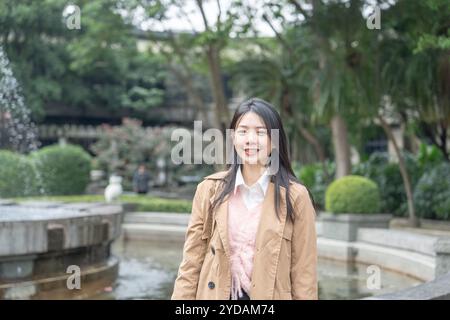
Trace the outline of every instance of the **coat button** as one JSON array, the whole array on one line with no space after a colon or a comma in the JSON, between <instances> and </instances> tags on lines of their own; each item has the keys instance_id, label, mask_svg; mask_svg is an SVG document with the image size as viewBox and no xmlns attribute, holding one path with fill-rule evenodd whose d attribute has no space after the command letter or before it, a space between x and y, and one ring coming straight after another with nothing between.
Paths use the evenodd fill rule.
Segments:
<instances>
[{"instance_id":1,"label":"coat button","mask_svg":"<svg viewBox=\"0 0 450 320\"><path fill-rule=\"evenodd\" d=\"M215 249L212 245L211 247L211 251L214 256L215 254Z\"/></svg>"},{"instance_id":2,"label":"coat button","mask_svg":"<svg viewBox=\"0 0 450 320\"><path fill-rule=\"evenodd\" d=\"M210 281L208 284L208 286L210 289L214 289L215 285L214 282Z\"/></svg>"}]
</instances>

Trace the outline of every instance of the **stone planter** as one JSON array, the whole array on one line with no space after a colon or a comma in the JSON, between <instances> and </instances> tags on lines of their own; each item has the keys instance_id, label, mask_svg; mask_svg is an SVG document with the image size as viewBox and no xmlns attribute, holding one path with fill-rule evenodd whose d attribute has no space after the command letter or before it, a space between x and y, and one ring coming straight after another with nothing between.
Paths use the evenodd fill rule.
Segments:
<instances>
[{"instance_id":1,"label":"stone planter","mask_svg":"<svg viewBox=\"0 0 450 320\"><path fill-rule=\"evenodd\" d=\"M392 218L392 214L337 214L326 212L321 212L319 216L322 226L322 235L326 238L340 240L349 242L356 241L359 228L389 228L389 222Z\"/></svg>"}]
</instances>

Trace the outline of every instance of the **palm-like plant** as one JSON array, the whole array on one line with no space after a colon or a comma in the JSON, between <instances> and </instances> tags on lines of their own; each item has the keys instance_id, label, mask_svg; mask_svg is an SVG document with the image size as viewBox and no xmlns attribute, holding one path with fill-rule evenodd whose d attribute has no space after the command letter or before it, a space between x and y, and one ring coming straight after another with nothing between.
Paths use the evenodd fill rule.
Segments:
<instances>
[{"instance_id":1,"label":"palm-like plant","mask_svg":"<svg viewBox=\"0 0 450 320\"><path fill-rule=\"evenodd\" d=\"M302 29L302 34L308 37L297 37L296 47L301 48L303 54L314 58L299 71L308 79L307 83L310 89L310 96L314 109L312 118L318 118L329 123L331 127L336 161L336 176L340 177L350 173L351 168L350 157L350 149L348 138L347 120L364 110L365 97L362 93L359 75L361 71L363 59L362 52L358 43L363 33L367 32L365 20L362 15L363 0L337 1L324 2L317 0L312 2L312 10L304 11L299 1L289 0L304 19L298 24L297 29ZM306 40L310 45L304 45Z\"/></svg>"},{"instance_id":2,"label":"palm-like plant","mask_svg":"<svg viewBox=\"0 0 450 320\"><path fill-rule=\"evenodd\" d=\"M422 2L410 1L401 1L386 14L386 30L382 44L382 79L383 89L391 98L400 110L409 115L419 123L425 134L431 142L439 147L447 160L450 160L447 145L448 134L450 130L450 11L450 3L438 0L427 0ZM429 40L434 37L439 38L441 43L446 43L443 39L447 39L448 45L441 47Z\"/></svg>"},{"instance_id":3,"label":"palm-like plant","mask_svg":"<svg viewBox=\"0 0 450 320\"><path fill-rule=\"evenodd\" d=\"M250 95L257 96L272 102L274 105L279 106L280 112L286 125L288 132L303 137L313 148L319 161L323 164L324 171L326 176L328 175L325 163L326 158L324 149L313 129L313 125L319 122L314 123L312 118L313 110L305 73L300 72L300 69L304 68L307 61L312 56L306 55L297 56L297 52L293 53L291 47L287 50L280 48L274 51L262 46L257 54L249 55L245 59L241 60L234 65L232 72L234 76L235 87L242 89ZM286 34L286 41L292 40ZM285 42L285 46L290 46L289 42Z\"/></svg>"}]
</instances>

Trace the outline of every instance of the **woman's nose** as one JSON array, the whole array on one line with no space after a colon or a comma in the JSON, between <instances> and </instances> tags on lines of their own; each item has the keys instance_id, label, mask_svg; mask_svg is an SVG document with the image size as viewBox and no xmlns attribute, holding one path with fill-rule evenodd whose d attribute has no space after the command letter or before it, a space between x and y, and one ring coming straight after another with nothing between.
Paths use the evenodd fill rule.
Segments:
<instances>
[{"instance_id":1,"label":"woman's nose","mask_svg":"<svg viewBox=\"0 0 450 320\"><path fill-rule=\"evenodd\" d=\"M255 133L252 131L250 131L247 136L247 144L251 144L256 142L257 140L257 138L256 133Z\"/></svg>"}]
</instances>

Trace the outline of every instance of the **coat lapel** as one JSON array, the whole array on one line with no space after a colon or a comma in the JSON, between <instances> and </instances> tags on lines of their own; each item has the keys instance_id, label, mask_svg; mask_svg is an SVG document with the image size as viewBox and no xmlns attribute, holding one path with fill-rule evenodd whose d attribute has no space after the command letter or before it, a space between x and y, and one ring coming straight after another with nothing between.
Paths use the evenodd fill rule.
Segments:
<instances>
[{"instance_id":1,"label":"coat lapel","mask_svg":"<svg viewBox=\"0 0 450 320\"><path fill-rule=\"evenodd\" d=\"M285 215L283 215L284 209L284 196L282 191L281 194L280 221L277 217L275 210L275 206L274 183L270 182L268 187L267 192L262 205L262 210L259 225L257 230L256 239L255 250L263 248L267 242L277 235L282 236L285 218Z\"/></svg>"},{"instance_id":2,"label":"coat lapel","mask_svg":"<svg viewBox=\"0 0 450 320\"><path fill-rule=\"evenodd\" d=\"M219 234L227 257L230 258L230 250L228 238L228 210L229 196L227 196L221 204L217 207L215 214L214 212L214 217ZM210 198L211 205L214 199L214 196Z\"/></svg>"},{"instance_id":3,"label":"coat lapel","mask_svg":"<svg viewBox=\"0 0 450 320\"><path fill-rule=\"evenodd\" d=\"M274 185L271 181L265 199L263 203L260 221L256 237L255 252L253 263L252 276L251 278L252 284L250 295L251 299L272 299L274 293L275 281L284 228L286 219L285 189L280 187L280 209L279 211L280 219L277 217L274 204L275 202Z\"/></svg>"}]
</instances>

